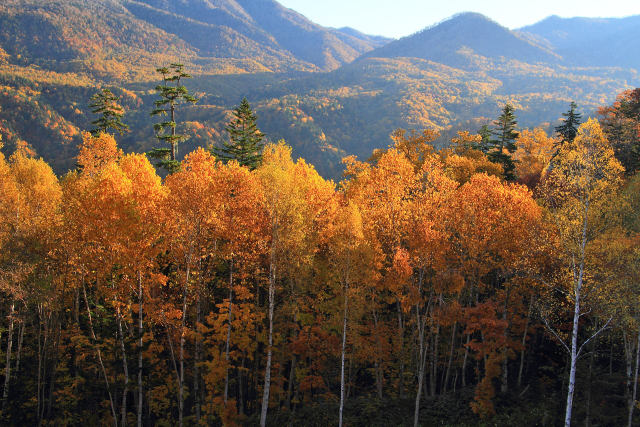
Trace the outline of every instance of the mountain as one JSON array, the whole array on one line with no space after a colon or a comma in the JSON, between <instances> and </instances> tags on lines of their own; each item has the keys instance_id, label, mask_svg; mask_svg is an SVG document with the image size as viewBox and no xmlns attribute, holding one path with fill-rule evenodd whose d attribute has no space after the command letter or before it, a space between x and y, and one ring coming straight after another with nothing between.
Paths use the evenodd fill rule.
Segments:
<instances>
[{"instance_id":1,"label":"mountain","mask_svg":"<svg viewBox=\"0 0 640 427\"><path fill-rule=\"evenodd\" d=\"M353 28L349 27L344 27L340 28L330 28L339 37L346 37L344 36L355 38L367 43L374 47L379 47L384 45L388 43L393 40L389 38L381 36L365 34Z\"/></svg>"},{"instance_id":2,"label":"mountain","mask_svg":"<svg viewBox=\"0 0 640 427\"><path fill-rule=\"evenodd\" d=\"M425 59L451 66L468 69L479 67L468 59L470 53L491 59L498 59L503 58L531 63L557 63L560 58L548 48L525 38L478 13L461 13L439 24L407 37L392 42L366 53L363 57L376 58L391 58L408 57Z\"/></svg>"},{"instance_id":3,"label":"mountain","mask_svg":"<svg viewBox=\"0 0 640 427\"><path fill-rule=\"evenodd\" d=\"M180 149L182 156L196 147L218 144L226 137L224 129L233 109L245 95L258 114L258 125L271 141L286 139L295 153L313 163L324 176L339 178L342 157L351 153L366 158L373 149L388 146L390 133L396 128L437 129L448 135L458 128L473 131L496 118L505 102L513 103L520 127L546 126L549 130L574 100L586 117L613 100L618 92L640 85L639 67L623 67L624 55L608 52L603 41L614 36L632 45L636 26L627 23L621 32L614 24L593 26L591 42L599 52L574 53L589 46L582 39L583 25L565 27L550 20L513 32L479 14L463 13L401 40L392 40L364 34L350 28L324 28L271 0L31 0L5 0L0 3L0 130L7 153L24 140L61 173L72 167L81 131L91 128L92 115L87 107L88 100L99 88L108 87L120 97L131 132L116 139L125 151L144 152L157 145L151 116L158 77L155 68L179 60L194 77L184 82L199 99L197 105L177 108L179 131L190 136ZM553 32L555 28L565 28L566 35Z\"/></svg>"},{"instance_id":4,"label":"mountain","mask_svg":"<svg viewBox=\"0 0 640 427\"><path fill-rule=\"evenodd\" d=\"M381 41L319 26L273 0L47 0L5 0L0 5L0 59L19 65L36 65L54 71L87 72L99 78L136 80L144 75L151 76L159 63L182 61L197 72L206 73L313 71L331 70L380 45Z\"/></svg>"},{"instance_id":5,"label":"mountain","mask_svg":"<svg viewBox=\"0 0 640 427\"><path fill-rule=\"evenodd\" d=\"M623 18L561 18L557 16L551 16L533 25L521 28L519 32L531 35L538 41L547 45L556 53L564 58L567 63L583 66L615 66L629 68L640 69L640 58L637 54L640 50L640 15Z\"/></svg>"}]
</instances>

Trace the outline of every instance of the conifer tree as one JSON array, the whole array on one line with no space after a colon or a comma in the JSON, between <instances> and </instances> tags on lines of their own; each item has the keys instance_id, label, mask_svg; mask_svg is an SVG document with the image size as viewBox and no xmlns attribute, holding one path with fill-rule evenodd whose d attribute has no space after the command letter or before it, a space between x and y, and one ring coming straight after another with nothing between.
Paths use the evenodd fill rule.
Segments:
<instances>
[{"instance_id":1,"label":"conifer tree","mask_svg":"<svg viewBox=\"0 0 640 427\"><path fill-rule=\"evenodd\" d=\"M520 134L516 130L517 122L514 113L514 108L510 104L506 104L503 109L502 113L494 123L495 128L490 133L498 138L489 141L490 150L487 157L494 163L498 163L503 165L505 179L508 181L515 181L515 163L513 156L516 150L516 140Z\"/></svg>"},{"instance_id":2,"label":"conifer tree","mask_svg":"<svg viewBox=\"0 0 640 427\"><path fill-rule=\"evenodd\" d=\"M563 117L566 117L560 125L555 127L555 131L561 138L561 143L568 142L573 142L577 134L579 125L581 124L581 114L576 111L577 107L576 103L572 101L570 104L570 108L567 112L562 114Z\"/></svg>"},{"instance_id":3,"label":"conifer tree","mask_svg":"<svg viewBox=\"0 0 640 427\"><path fill-rule=\"evenodd\" d=\"M486 155L490 149L491 143L491 132L487 124L484 124L477 133L481 136L481 140L477 147L470 147L476 149L482 151Z\"/></svg>"},{"instance_id":4,"label":"conifer tree","mask_svg":"<svg viewBox=\"0 0 640 427\"><path fill-rule=\"evenodd\" d=\"M234 117L227 125L225 129L229 134L229 141L224 141L222 147L213 150L217 158L225 162L232 160L237 160L239 164L253 170L260 165L262 158L263 141L264 135L257 127L257 117L253 112L246 98L243 98L242 102L233 112Z\"/></svg>"},{"instance_id":5,"label":"conifer tree","mask_svg":"<svg viewBox=\"0 0 640 427\"><path fill-rule=\"evenodd\" d=\"M108 89L103 89L91 97L91 102L89 105L92 113L100 115L99 118L91 122L96 127L90 133L96 137L101 133L107 133L109 127L121 135L129 131L129 126L123 123L121 120L124 114L124 109L119 103L119 97L115 95Z\"/></svg>"},{"instance_id":6,"label":"conifer tree","mask_svg":"<svg viewBox=\"0 0 640 427\"><path fill-rule=\"evenodd\" d=\"M175 112L178 105L188 103L193 104L197 102L197 98L190 95L188 89L180 82L183 79L192 77L183 70L184 65L174 63L167 67L158 68L156 71L162 75L163 84L156 86L156 91L159 95L159 99L153 102L155 107L151 114L153 116L159 115L164 116L168 116L166 121L154 124L154 130L159 141L168 144L171 148L155 148L148 152L148 156L159 160L157 165L165 168L170 172L176 171L180 163L176 160L178 152L178 145L188 137L183 134L177 134L176 129Z\"/></svg>"}]
</instances>

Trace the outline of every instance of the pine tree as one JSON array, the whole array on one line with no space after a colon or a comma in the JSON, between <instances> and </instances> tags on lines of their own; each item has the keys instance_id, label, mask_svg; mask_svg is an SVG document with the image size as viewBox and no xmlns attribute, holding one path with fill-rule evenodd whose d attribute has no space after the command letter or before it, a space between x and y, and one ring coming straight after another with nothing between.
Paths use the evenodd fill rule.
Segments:
<instances>
[{"instance_id":1,"label":"pine tree","mask_svg":"<svg viewBox=\"0 0 640 427\"><path fill-rule=\"evenodd\" d=\"M229 141L224 141L222 147L213 149L217 159L227 162L230 160L237 160L240 165L253 169L257 168L260 165L262 158L263 141L264 135L257 127L257 117L253 112L246 98L243 98L242 103L233 111L234 118L227 125L225 129L229 134Z\"/></svg>"},{"instance_id":2,"label":"pine tree","mask_svg":"<svg viewBox=\"0 0 640 427\"><path fill-rule=\"evenodd\" d=\"M490 151L491 143L491 132L487 124L484 124L477 133L481 136L481 140L477 147L471 147L477 149L481 151L486 154Z\"/></svg>"},{"instance_id":3,"label":"pine tree","mask_svg":"<svg viewBox=\"0 0 640 427\"><path fill-rule=\"evenodd\" d=\"M517 122L514 113L514 108L510 104L506 104L503 109L502 113L494 123L495 127L490 133L498 138L490 141L490 150L488 153L488 157L492 162L501 164L503 166L505 179L508 181L515 181L515 163L513 156L517 148L515 142L520 133L516 131Z\"/></svg>"},{"instance_id":4,"label":"pine tree","mask_svg":"<svg viewBox=\"0 0 640 427\"><path fill-rule=\"evenodd\" d=\"M178 152L178 144L186 139L186 135L176 133L175 111L177 106L182 104L189 103L193 104L197 102L196 98L189 94L188 88L181 84L181 80L185 78L191 78L191 76L183 71L183 64L170 64L169 68L165 67L159 68L155 71L162 75L163 84L156 86L156 92L159 94L160 98L154 102L155 108L151 113L152 116L160 115L167 116L169 120L154 124L154 130L159 141L169 144L170 148L155 148L147 153L148 156L160 160L157 165L165 168L170 172L176 171L179 167L179 162L176 160Z\"/></svg>"},{"instance_id":5,"label":"pine tree","mask_svg":"<svg viewBox=\"0 0 640 427\"><path fill-rule=\"evenodd\" d=\"M89 105L93 114L98 114L101 116L91 123L96 127L90 133L96 137L101 133L107 133L109 127L121 135L129 131L129 127L121 121L124 114L124 108L118 103L119 98L108 89L103 89L91 97L91 102Z\"/></svg>"},{"instance_id":6,"label":"pine tree","mask_svg":"<svg viewBox=\"0 0 640 427\"><path fill-rule=\"evenodd\" d=\"M555 131L561 138L561 143L568 142L573 142L577 134L579 125L581 124L581 114L576 112L577 107L576 103L572 101L570 104L570 108L568 112L562 114L565 118L559 126L555 127Z\"/></svg>"}]
</instances>

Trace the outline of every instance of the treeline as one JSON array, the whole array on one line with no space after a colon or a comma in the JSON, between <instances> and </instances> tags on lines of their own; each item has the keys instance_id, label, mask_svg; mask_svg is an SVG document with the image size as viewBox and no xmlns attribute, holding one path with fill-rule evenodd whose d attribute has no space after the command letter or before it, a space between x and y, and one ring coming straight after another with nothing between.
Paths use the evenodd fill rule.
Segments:
<instances>
[{"instance_id":1,"label":"treeline","mask_svg":"<svg viewBox=\"0 0 640 427\"><path fill-rule=\"evenodd\" d=\"M346 157L345 179L338 184L324 179L304 159L294 161L285 143L266 145L258 162L242 166L233 157L232 145L223 147L226 163L202 148L190 153L163 181L144 154L123 154L109 133L84 134L76 170L60 178L24 147L0 161L0 286L2 293L2 418L9 425L391 425L476 425L480 419L499 424L552 425L559 421L631 425L635 405L640 343L638 288L640 233L637 164L638 90L621 95L617 103L603 110L602 125L592 118L580 125L573 107L554 138L539 129L517 132L514 114L507 106L494 126L478 133L460 132L447 150L435 151L431 145L437 133L395 131L388 149L376 151L368 162Z\"/></svg>"}]
</instances>

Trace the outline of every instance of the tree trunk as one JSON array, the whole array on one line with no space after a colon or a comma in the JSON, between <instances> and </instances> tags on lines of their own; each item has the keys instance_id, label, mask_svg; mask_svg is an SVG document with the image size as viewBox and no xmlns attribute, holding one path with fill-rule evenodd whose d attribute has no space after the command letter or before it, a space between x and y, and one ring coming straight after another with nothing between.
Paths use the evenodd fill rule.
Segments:
<instances>
[{"instance_id":1,"label":"tree trunk","mask_svg":"<svg viewBox=\"0 0 640 427\"><path fill-rule=\"evenodd\" d=\"M142 279L141 272L138 270L138 277L139 309L139 320L138 324L139 330L139 341L138 364L138 389L137 422L138 427L142 427L143 394L143 385L142 381L143 373L143 337L144 333L143 324L143 300Z\"/></svg>"},{"instance_id":2,"label":"tree trunk","mask_svg":"<svg viewBox=\"0 0 640 427\"><path fill-rule=\"evenodd\" d=\"M420 317L419 306L416 306L417 327L419 328L418 334L419 336L418 383L415 402L414 413L414 427L419 426L419 416L420 402L424 385L423 385L426 372L427 349L425 333L426 325L426 319L427 313L424 314L422 320Z\"/></svg>"},{"instance_id":3,"label":"tree trunk","mask_svg":"<svg viewBox=\"0 0 640 427\"><path fill-rule=\"evenodd\" d=\"M528 312L524 330L521 344L522 346L517 382L517 387L520 388L522 383L522 378L524 367L524 363L526 344L526 340L528 333L528 329L532 312L532 309L534 301L534 297L532 294L530 301Z\"/></svg>"},{"instance_id":4,"label":"tree trunk","mask_svg":"<svg viewBox=\"0 0 640 427\"><path fill-rule=\"evenodd\" d=\"M343 423L343 413L345 397L345 353L346 347L347 325L348 303L348 281L345 280L344 287L344 298L343 321L342 341L341 352L341 371L340 394L339 421L339 427L342 427Z\"/></svg>"},{"instance_id":5,"label":"tree trunk","mask_svg":"<svg viewBox=\"0 0 640 427\"><path fill-rule=\"evenodd\" d=\"M180 370L179 375L179 426L183 427L184 400L184 356L185 336L185 332L187 309L187 299L188 285L190 277L191 251L190 252L187 261L185 283L183 291L183 301L181 327L179 357Z\"/></svg>"},{"instance_id":6,"label":"tree trunk","mask_svg":"<svg viewBox=\"0 0 640 427\"><path fill-rule=\"evenodd\" d=\"M398 337L400 341L399 357L400 359L400 366L398 390L400 399L404 398L404 324L402 316L402 309L399 299L396 302L397 309L398 327Z\"/></svg>"},{"instance_id":7,"label":"tree trunk","mask_svg":"<svg viewBox=\"0 0 640 427\"><path fill-rule=\"evenodd\" d=\"M292 408L292 398L294 387L295 377L296 359L296 355L292 352L290 365L288 385L287 388L287 401L286 406L291 412Z\"/></svg>"},{"instance_id":8,"label":"tree trunk","mask_svg":"<svg viewBox=\"0 0 640 427\"><path fill-rule=\"evenodd\" d=\"M457 326L457 322L454 322L452 329L451 342L449 355L446 372L442 385L442 390L443 394L447 392L448 385L450 376L450 372L452 364L454 350L455 338Z\"/></svg>"},{"instance_id":9,"label":"tree trunk","mask_svg":"<svg viewBox=\"0 0 640 427\"><path fill-rule=\"evenodd\" d=\"M9 320L9 324L7 340L6 359L5 374L5 378L2 399L2 413L5 409L9 391L11 368L11 355L12 351L14 322L15 302L15 298L12 298L10 307Z\"/></svg>"},{"instance_id":10,"label":"tree trunk","mask_svg":"<svg viewBox=\"0 0 640 427\"><path fill-rule=\"evenodd\" d=\"M572 330L570 361L570 367L569 380L567 394L567 402L565 416L565 427L569 427L571 424L571 418L573 397L575 386L575 379L577 364L577 346L578 328L580 312L580 294L581 282L576 289L575 297L576 295L574 310L574 314Z\"/></svg>"},{"instance_id":11,"label":"tree trunk","mask_svg":"<svg viewBox=\"0 0 640 427\"><path fill-rule=\"evenodd\" d=\"M40 409L42 404L41 400L42 364L42 304L38 304L38 349L37 384L37 412L38 426L42 425L41 424L41 413ZM115 418L115 411L114 413L114 420Z\"/></svg>"},{"instance_id":12,"label":"tree trunk","mask_svg":"<svg viewBox=\"0 0 640 427\"><path fill-rule=\"evenodd\" d=\"M569 381L567 395L567 403L565 415L565 427L569 427L571 423L571 419L576 370L577 366L578 352L577 344L580 313L581 295L584 273L585 254L587 239L587 229L588 221L589 201L587 200L585 205L582 229L582 235L580 247L579 269L576 276L575 267L574 268L574 315L572 328L570 357L570 368Z\"/></svg>"},{"instance_id":13,"label":"tree trunk","mask_svg":"<svg viewBox=\"0 0 640 427\"><path fill-rule=\"evenodd\" d=\"M243 355L241 364L241 368L238 372L238 386L239 402L238 406L240 415L244 415L245 411L244 391L243 378L243 374L245 366L245 357L243 353Z\"/></svg>"},{"instance_id":14,"label":"tree trunk","mask_svg":"<svg viewBox=\"0 0 640 427\"><path fill-rule=\"evenodd\" d=\"M379 338L378 326L377 315L375 307L373 311L374 327L375 339L378 350L374 364L376 377L376 382L377 396L380 401L382 399L383 383L382 385L383 379L382 369L379 362L380 347Z\"/></svg>"},{"instance_id":15,"label":"tree trunk","mask_svg":"<svg viewBox=\"0 0 640 427\"><path fill-rule=\"evenodd\" d=\"M274 250L272 248L269 277L268 304L268 320L269 324L268 343L267 358L266 362L262 404L261 413L260 426L265 427L269 401L269 397L271 378L271 364L273 340L273 318L274 308L275 286L276 271Z\"/></svg>"},{"instance_id":16,"label":"tree trunk","mask_svg":"<svg viewBox=\"0 0 640 427\"><path fill-rule=\"evenodd\" d=\"M176 131L176 127L172 125L171 130L171 137L172 135L171 144L171 161L175 161L177 156L177 143L175 140ZM170 108L171 122L175 123L175 106L172 101Z\"/></svg>"},{"instance_id":17,"label":"tree trunk","mask_svg":"<svg viewBox=\"0 0 640 427\"><path fill-rule=\"evenodd\" d=\"M461 370L462 386L464 389L466 386L466 367L468 358L469 350L470 335L468 332L465 345L465 350L463 358L463 362Z\"/></svg>"},{"instance_id":18,"label":"tree trunk","mask_svg":"<svg viewBox=\"0 0 640 427\"><path fill-rule=\"evenodd\" d=\"M120 345L123 357L123 371L125 376L121 407L121 425L126 427L127 419L127 401L129 380L129 376L127 359L123 333L122 326L122 318L119 306L116 310L117 318L117 325L119 336Z\"/></svg>"},{"instance_id":19,"label":"tree trunk","mask_svg":"<svg viewBox=\"0 0 640 427\"><path fill-rule=\"evenodd\" d=\"M573 398L575 387L575 379L578 359L577 348L578 329L580 314L580 300L584 267L582 260L578 280L575 289L574 316L573 318L571 342L570 357L570 367L569 380L567 394L567 402L565 416L565 427L569 427L571 425L571 421Z\"/></svg>"},{"instance_id":20,"label":"tree trunk","mask_svg":"<svg viewBox=\"0 0 640 427\"><path fill-rule=\"evenodd\" d=\"M25 322L23 321L21 322L20 323L20 328L18 344L17 352L16 357L16 361L15 374L18 375L19 373L21 357L21 353L23 342L25 327Z\"/></svg>"},{"instance_id":21,"label":"tree trunk","mask_svg":"<svg viewBox=\"0 0 640 427\"><path fill-rule=\"evenodd\" d=\"M638 333L638 337L636 351L636 356L634 377L633 390L632 398L629 406L628 417L628 427L632 426L633 417L633 413L637 396L637 389L638 379L640 364L640 327Z\"/></svg>"},{"instance_id":22,"label":"tree trunk","mask_svg":"<svg viewBox=\"0 0 640 427\"><path fill-rule=\"evenodd\" d=\"M229 370L230 360L229 356L232 325L232 318L233 296L233 258L230 262L229 283L229 292L228 315L228 324L226 341L225 354L226 370L224 390L224 406L226 406L228 399L229 377Z\"/></svg>"},{"instance_id":23,"label":"tree trunk","mask_svg":"<svg viewBox=\"0 0 640 427\"><path fill-rule=\"evenodd\" d=\"M502 351L503 361L501 381L501 393L507 393L508 389L508 349L506 345L505 345ZM505 301L503 315L503 319L506 324L505 328L504 333L505 342L507 342L509 327L508 316L508 305L510 293L510 288L508 288L505 297Z\"/></svg>"},{"instance_id":24,"label":"tree trunk","mask_svg":"<svg viewBox=\"0 0 640 427\"><path fill-rule=\"evenodd\" d=\"M201 322L201 300L200 291L198 291L196 303L196 324L194 370L194 395L195 401L196 421L199 425L201 418L201 407L200 384L200 369L201 355L200 332L199 326Z\"/></svg>"},{"instance_id":25,"label":"tree trunk","mask_svg":"<svg viewBox=\"0 0 640 427\"><path fill-rule=\"evenodd\" d=\"M60 340L61 336L61 322L57 322L58 324L58 328L57 336L54 341L52 366L52 370L50 378L49 387L49 395L47 403L47 408L46 417L50 420L52 410L53 398L57 369L56 369L58 361L59 347Z\"/></svg>"},{"instance_id":26,"label":"tree trunk","mask_svg":"<svg viewBox=\"0 0 640 427\"><path fill-rule=\"evenodd\" d=\"M438 352L439 342L440 326L438 323L436 327L436 332L434 336L434 341L433 345L430 375L430 396L434 397L437 392L437 377L438 361L439 357Z\"/></svg>"},{"instance_id":27,"label":"tree trunk","mask_svg":"<svg viewBox=\"0 0 640 427\"><path fill-rule=\"evenodd\" d=\"M86 292L86 288L83 280L83 294L88 316L91 334L94 345L98 358L99 363L102 371L106 386L107 391L109 398L110 404L113 420L114 425L117 427L118 423L115 408L105 367L102 358L100 349L97 343L97 339L94 330L91 313Z\"/></svg>"},{"instance_id":28,"label":"tree trunk","mask_svg":"<svg viewBox=\"0 0 640 427\"><path fill-rule=\"evenodd\" d=\"M590 417L591 401L592 378L594 359L594 351L592 351L590 355L589 366L589 370L587 384L586 410L585 421L585 427L591 427Z\"/></svg>"}]
</instances>

